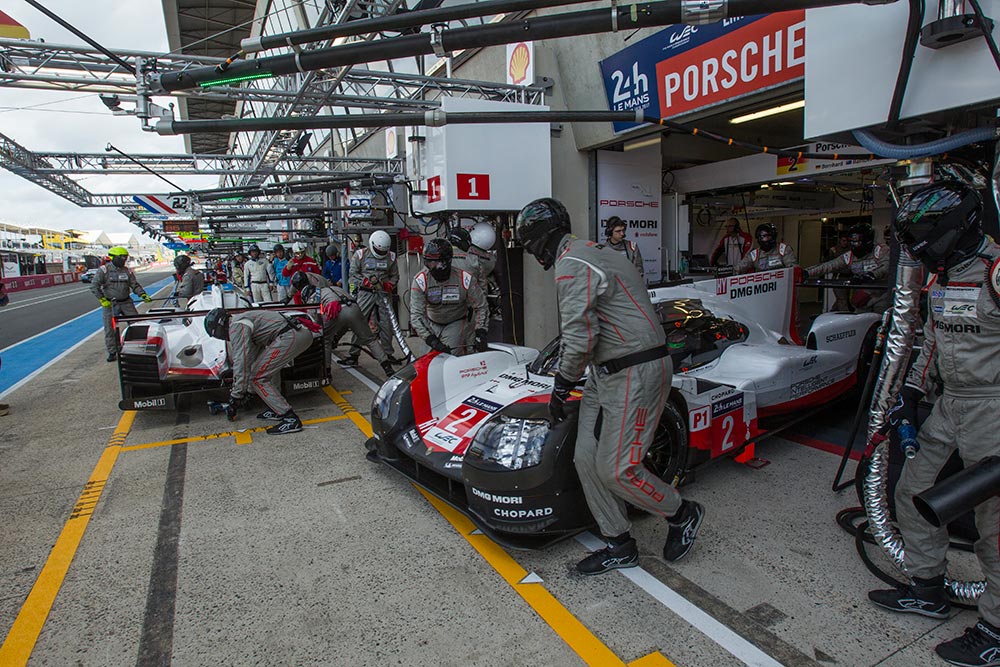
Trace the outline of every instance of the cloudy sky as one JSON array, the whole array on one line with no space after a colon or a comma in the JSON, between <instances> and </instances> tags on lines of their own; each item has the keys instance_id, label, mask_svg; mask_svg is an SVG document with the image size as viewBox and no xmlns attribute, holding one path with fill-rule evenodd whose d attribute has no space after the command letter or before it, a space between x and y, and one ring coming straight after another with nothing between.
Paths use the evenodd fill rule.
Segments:
<instances>
[{"instance_id":1,"label":"cloudy sky","mask_svg":"<svg viewBox=\"0 0 1000 667\"><path fill-rule=\"evenodd\" d=\"M103 152L109 142L127 153L184 153L183 137L165 137L142 131L136 117L113 117L95 94L75 94L62 91L34 91L0 86L0 131L31 151L86 152ZM43 0L47 8L105 47L164 52L168 50L161 0ZM3 194L0 221L62 229L102 229L108 232L139 232L115 208L81 208L35 184L4 170L0 170L0 190ZM2 10L29 29L32 39L58 44L86 45L82 40L53 21L26 2L4 2ZM166 192L169 186L153 176L93 176L71 177L91 192L141 194ZM218 176L168 176L170 180L186 188L207 188L217 184ZM157 102L166 106L170 98L160 98Z\"/></svg>"}]
</instances>

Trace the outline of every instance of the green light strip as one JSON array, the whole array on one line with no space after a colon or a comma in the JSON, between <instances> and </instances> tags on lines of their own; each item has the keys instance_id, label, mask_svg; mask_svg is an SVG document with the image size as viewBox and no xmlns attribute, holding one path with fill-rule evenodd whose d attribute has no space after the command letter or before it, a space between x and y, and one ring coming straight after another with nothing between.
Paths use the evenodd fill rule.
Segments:
<instances>
[{"instance_id":1,"label":"green light strip","mask_svg":"<svg viewBox=\"0 0 1000 667\"><path fill-rule=\"evenodd\" d=\"M237 83L244 81L273 77L274 75L270 72L257 73L249 74L205 82L200 82L198 85L203 88L206 88Z\"/></svg>"}]
</instances>

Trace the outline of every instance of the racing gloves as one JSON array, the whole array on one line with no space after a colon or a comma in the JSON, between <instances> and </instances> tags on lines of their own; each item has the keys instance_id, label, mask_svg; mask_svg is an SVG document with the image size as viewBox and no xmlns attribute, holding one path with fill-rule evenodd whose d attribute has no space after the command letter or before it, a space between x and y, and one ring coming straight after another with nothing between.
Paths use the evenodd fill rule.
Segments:
<instances>
[{"instance_id":1,"label":"racing gloves","mask_svg":"<svg viewBox=\"0 0 1000 667\"><path fill-rule=\"evenodd\" d=\"M394 286L392 282L388 281L384 281L382 284L382 290L391 295L394 291Z\"/></svg>"},{"instance_id":2,"label":"racing gloves","mask_svg":"<svg viewBox=\"0 0 1000 667\"><path fill-rule=\"evenodd\" d=\"M571 390L575 387L575 382L566 379L561 374L557 372L554 379L554 385L548 406L549 413L552 419L553 424L561 422L565 420L567 416L565 407Z\"/></svg>"},{"instance_id":3,"label":"racing gloves","mask_svg":"<svg viewBox=\"0 0 1000 667\"><path fill-rule=\"evenodd\" d=\"M430 334L424 339L426 344L433 350L444 353L450 353L452 352L451 348L446 345L434 334Z\"/></svg>"},{"instance_id":4,"label":"racing gloves","mask_svg":"<svg viewBox=\"0 0 1000 667\"><path fill-rule=\"evenodd\" d=\"M917 407L924 394L920 389L910 385L904 385L900 392L897 402L889 412L888 417L890 425L894 427L901 425L904 420L909 422L916 429L919 424L917 417Z\"/></svg>"},{"instance_id":5,"label":"racing gloves","mask_svg":"<svg viewBox=\"0 0 1000 667\"><path fill-rule=\"evenodd\" d=\"M485 352L488 348L488 339L487 341L488 331L485 329L477 329L475 332L475 352Z\"/></svg>"},{"instance_id":6,"label":"racing gloves","mask_svg":"<svg viewBox=\"0 0 1000 667\"><path fill-rule=\"evenodd\" d=\"M146 303L150 303L153 299L147 294L142 294L141 297L142 301Z\"/></svg>"},{"instance_id":7,"label":"racing gloves","mask_svg":"<svg viewBox=\"0 0 1000 667\"><path fill-rule=\"evenodd\" d=\"M99 300L99 301L102 307L109 308L112 306L111 301L106 298L102 297Z\"/></svg>"}]
</instances>

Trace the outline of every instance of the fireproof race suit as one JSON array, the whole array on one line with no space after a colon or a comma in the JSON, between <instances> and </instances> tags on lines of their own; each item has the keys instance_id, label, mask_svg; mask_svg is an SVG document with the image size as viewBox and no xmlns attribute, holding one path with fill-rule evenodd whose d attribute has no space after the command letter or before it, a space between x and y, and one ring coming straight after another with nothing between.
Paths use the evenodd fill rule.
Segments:
<instances>
[{"instance_id":1,"label":"fireproof race suit","mask_svg":"<svg viewBox=\"0 0 1000 667\"><path fill-rule=\"evenodd\" d=\"M453 247L453 253L452 266L459 268L471 274L484 292L486 292L486 274L484 266L477 256L470 252L464 251L457 247Z\"/></svg>"},{"instance_id":2,"label":"fireproof race suit","mask_svg":"<svg viewBox=\"0 0 1000 667\"><path fill-rule=\"evenodd\" d=\"M433 334L457 356L474 352L473 343L476 330L486 328L488 313L485 296L475 278L468 272L453 266L448 279L439 283L427 270L423 270L414 277L411 292L411 324L419 336L425 340Z\"/></svg>"},{"instance_id":3,"label":"fireproof race suit","mask_svg":"<svg viewBox=\"0 0 1000 667\"><path fill-rule=\"evenodd\" d=\"M478 259L485 280L479 284L486 297L490 316L494 320L502 320L501 293L495 273L497 259L495 254L474 245L470 247L469 254Z\"/></svg>"},{"instance_id":4,"label":"fireproof race suit","mask_svg":"<svg viewBox=\"0 0 1000 667\"><path fill-rule=\"evenodd\" d=\"M949 542L947 527L934 528L914 508L913 496L933 485L941 469L957 447L966 468L988 456L1000 454L1000 440L996 438L994 420L1000 411L1000 365L995 361L1000 345L1000 246L986 239L979 250L979 256L949 271L947 285L942 284L939 275L929 286L928 310L922 349L907 377L906 384L927 394L940 382L944 393L935 403L931 413L918 432L919 449L915 457L906 461L896 491L896 512L905 542L905 562L909 576L927 579L944 573ZM978 602L980 614L991 624L1000 626L1000 556L998 544L1000 529L1000 497L995 496L975 507L975 522L980 538L974 547L987 582L986 589Z\"/></svg>"},{"instance_id":5,"label":"fireproof race suit","mask_svg":"<svg viewBox=\"0 0 1000 667\"><path fill-rule=\"evenodd\" d=\"M575 459L575 464L589 506L604 536L613 537L630 531L626 502L664 517L676 514L682 500L676 489L647 470L641 462L651 444L671 386L672 364L666 355L610 372L604 365L634 354L664 348L665 334L643 283L624 254L610 252L591 242L567 235L560 245L554 268L562 332L558 373L569 382L579 380L589 364L593 364L581 400Z\"/></svg>"},{"instance_id":6,"label":"fireproof race suit","mask_svg":"<svg viewBox=\"0 0 1000 667\"><path fill-rule=\"evenodd\" d=\"M327 279L322 276L310 273L305 276L317 289L317 294L323 326L325 358L329 361L332 356L332 352L343 335L348 331L352 332L361 345L367 346L376 360L381 364L387 360L386 352L372 331L367 320L362 313L355 300L348 292L340 287L332 286Z\"/></svg>"},{"instance_id":7,"label":"fireproof race suit","mask_svg":"<svg viewBox=\"0 0 1000 667\"><path fill-rule=\"evenodd\" d=\"M765 251L760 248L755 248L745 255L735 268L737 274L756 272L785 267L792 267L797 265L797 259L794 250L785 243L780 243L770 251Z\"/></svg>"},{"instance_id":8,"label":"fireproof race suit","mask_svg":"<svg viewBox=\"0 0 1000 667\"><path fill-rule=\"evenodd\" d=\"M272 311L246 312L233 316L229 325L228 352L233 366L233 382L231 393L234 397L246 396L251 390L257 394L271 410L280 415L286 414L291 408L280 392L278 383L280 370L311 345L312 333L295 319Z\"/></svg>"},{"instance_id":9,"label":"fireproof race suit","mask_svg":"<svg viewBox=\"0 0 1000 667\"><path fill-rule=\"evenodd\" d=\"M247 285L254 303L259 304L273 301L270 286L275 280L273 265L261 256L256 259L250 258L245 263L243 268L246 277Z\"/></svg>"},{"instance_id":10,"label":"fireproof race suit","mask_svg":"<svg viewBox=\"0 0 1000 667\"><path fill-rule=\"evenodd\" d=\"M387 352L393 350L391 321L388 309L395 288L399 281L399 272L396 260L396 253L391 251L380 257L367 248L359 248L354 254L350 262L349 269L348 286L366 320L370 322L377 308L379 340ZM351 344L350 356L355 359L359 356L362 343L355 337ZM380 291L384 292L381 299L376 292Z\"/></svg>"},{"instance_id":11,"label":"fireproof race suit","mask_svg":"<svg viewBox=\"0 0 1000 667\"><path fill-rule=\"evenodd\" d=\"M189 266L182 275L178 276L178 284L176 290L176 297L178 298L180 307L185 308L188 299L200 294L204 291L204 277L202 272Z\"/></svg>"},{"instance_id":12,"label":"fireproof race suit","mask_svg":"<svg viewBox=\"0 0 1000 667\"><path fill-rule=\"evenodd\" d=\"M147 297L144 289L139 283L133 270L127 267L119 269L109 262L100 267L93 279L91 286L92 291L98 299L105 299L110 302L110 306L102 308L106 350L109 355L118 351L118 337L112 319L119 316L133 316L138 314L131 297L132 292L141 297Z\"/></svg>"},{"instance_id":13,"label":"fireproof race suit","mask_svg":"<svg viewBox=\"0 0 1000 667\"><path fill-rule=\"evenodd\" d=\"M624 238L621 243L615 244L608 240L607 247L618 252L624 253L627 258L635 267L639 272L640 276L644 276L643 260L637 244Z\"/></svg>"},{"instance_id":14,"label":"fireproof race suit","mask_svg":"<svg viewBox=\"0 0 1000 667\"><path fill-rule=\"evenodd\" d=\"M871 252L863 257L859 257L851 251L842 254L831 260L804 269L809 277L819 277L829 273L848 274L855 280L863 277L867 280L882 281L888 276L889 264L889 247L884 245L876 245ZM868 290L855 288L851 301L856 312L883 312L891 304L891 290ZM848 310L847 305L839 301L834 304L834 310Z\"/></svg>"}]
</instances>

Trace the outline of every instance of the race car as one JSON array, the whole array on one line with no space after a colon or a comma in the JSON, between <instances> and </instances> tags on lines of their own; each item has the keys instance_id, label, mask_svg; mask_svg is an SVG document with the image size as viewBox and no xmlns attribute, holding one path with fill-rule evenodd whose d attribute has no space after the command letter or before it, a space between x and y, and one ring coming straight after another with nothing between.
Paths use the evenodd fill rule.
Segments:
<instances>
[{"instance_id":1,"label":"race car","mask_svg":"<svg viewBox=\"0 0 1000 667\"><path fill-rule=\"evenodd\" d=\"M209 336L204 327L204 315L213 308L224 307L234 312L254 308L247 298L234 290L231 285L216 284L190 299L185 310L170 308L155 308L143 315L119 318L115 324L121 330L118 363L121 392L120 410L174 409L180 395L198 392L214 392L220 399L227 396L232 373L226 350L226 342ZM313 344L281 371L282 393L287 396L318 388L329 383L321 333L314 333ZM303 310L280 307L266 307L270 310L278 310L291 317L305 314Z\"/></svg>"},{"instance_id":2,"label":"race car","mask_svg":"<svg viewBox=\"0 0 1000 667\"><path fill-rule=\"evenodd\" d=\"M433 352L401 370L380 387L371 404L373 435L366 444L369 458L383 462L461 510L498 543L517 548L538 548L593 525L572 461L577 427L574 409L566 422L550 424L547 408L559 353L558 337L542 350L494 343L488 351L459 357ZM797 333L795 289L799 269L784 269L677 284L649 292L664 329L674 371L670 395L656 427L655 439L643 463L661 478L677 486L697 467L716 458L737 456L791 416L850 392L867 375L879 316L874 314L827 313L816 317L803 343Z\"/></svg>"}]
</instances>

